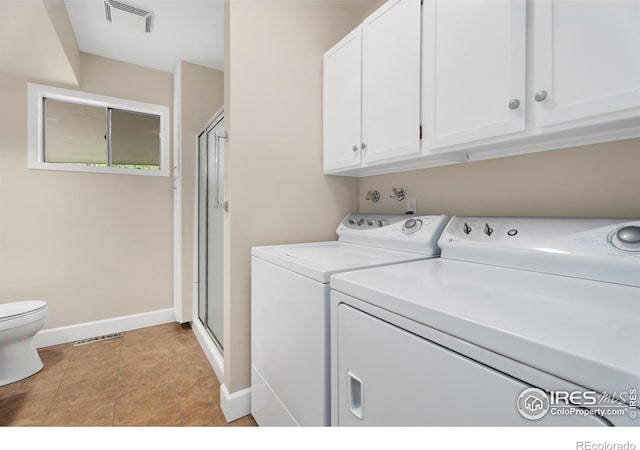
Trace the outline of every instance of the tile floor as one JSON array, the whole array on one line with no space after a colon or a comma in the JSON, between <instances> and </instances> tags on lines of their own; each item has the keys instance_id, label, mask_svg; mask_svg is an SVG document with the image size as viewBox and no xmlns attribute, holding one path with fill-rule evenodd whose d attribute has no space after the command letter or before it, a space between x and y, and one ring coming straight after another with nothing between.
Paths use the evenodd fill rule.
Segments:
<instances>
[{"instance_id":1,"label":"tile floor","mask_svg":"<svg viewBox=\"0 0 640 450\"><path fill-rule=\"evenodd\" d=\"M45 368L32 377L0 388L0 425L27 426L216 426L227 425L219 405L219 384L191 329L183 328L177 324L167 324L128 332L121 338L74 347L72 343L39 349ZM251 415L228 424L234 426L256 426Z\"/></svg>"}]
</instances>

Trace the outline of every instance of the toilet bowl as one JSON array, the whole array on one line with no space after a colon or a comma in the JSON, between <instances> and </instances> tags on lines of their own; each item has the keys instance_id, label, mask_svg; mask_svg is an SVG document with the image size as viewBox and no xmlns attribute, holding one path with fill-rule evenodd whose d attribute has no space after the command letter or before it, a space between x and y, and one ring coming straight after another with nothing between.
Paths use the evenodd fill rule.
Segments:
<instances>
[{"instance_id":1,"label":"toilet bowl","mask_svg":"<svg viewBox=\"0 0 640 450\"><path fill-rule=\"evenodd\" d=\"M48 315L48 307L45 301L22 301L18 302L0 304L0 386L15 382L34 374L43 368L43 364L33 342L34 335L43 327Z\"/></svg>"}]
</instances>

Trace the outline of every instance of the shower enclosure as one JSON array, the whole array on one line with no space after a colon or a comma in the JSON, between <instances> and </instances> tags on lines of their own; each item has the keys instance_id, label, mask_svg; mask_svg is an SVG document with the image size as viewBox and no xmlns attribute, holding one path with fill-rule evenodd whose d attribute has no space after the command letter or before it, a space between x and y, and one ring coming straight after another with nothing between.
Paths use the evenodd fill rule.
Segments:
<instances>
[{"instance_id":1,"label":"shower enclosure","mask_svg":"<svg viewBox=\"0 0 640 450\"><path fill-rule=\"evenodd\" d=\"M226 204L224 200L224 146L226 138L224 127L224 115L220 111L209 123L198 137L198 228L198 318L221 353L224 347L223 334L223 312L224 216Z\"/></svg>"}]
</instances>

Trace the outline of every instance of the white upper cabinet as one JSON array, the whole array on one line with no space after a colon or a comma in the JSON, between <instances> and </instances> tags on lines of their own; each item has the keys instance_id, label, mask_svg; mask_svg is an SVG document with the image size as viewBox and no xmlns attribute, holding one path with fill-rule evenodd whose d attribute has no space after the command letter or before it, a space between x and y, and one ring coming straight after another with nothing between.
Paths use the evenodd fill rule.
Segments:
<instances>
[{"instance_id":1,"label":"white upper cabinet","mask_svg":"<svg viewBox=\"0 0 640 450\"><path fill-rule=\"evenodd\" d=\"M420 168L640 137L640 0L422 0L389 0L364 21L358 29L325 55L325 173L353 176L366 176Z\"/></svg>"},{"instance_id":2,"label":"white upper cabinet","mask_svg":"<svg viewBox=\"0 0 640 450\"><path fill-rule=\"evenodd\" d=\"M423 113L424 121L423 138L427 147L433 149L525 130L526 8L525 0L425 0L423 15L424 30L423 39Z\"/></svg>"},{"instance_id":3,"label":"white upper cabinet","mask_svg":"<svg viewBox=\"0 0 640 450\"><path fill-rule=\"evenodd\" d=\"M640 136L640 1L624 0L425 0L423 15L423 120L424 130L423 153L460 161L496 157Z\"/></svg>"},{"instance_id":4,"label":"white upper cabinet","mask_svg":"<svg viewBox=\"0 0 640 450\"><path fill-rule=\"evenodd\" d=\"M413 154L418 155L420 151L420 64L421 9L420 0L390 0L365 20L362 25L363 35L362 68L362 132L364 148L363 161L367 163L398 158Z\"/></svg>"},{"instance_id":5,"label":"white upper cabinet","mask_svg":"<svg viewBox=\"0 0 640 450\"><path fill-rule=\"evenodd\" d=\"M532 91L534 98L535 125L542 127L615 113L631 112L637 116L640 105L640 0L547 0L534 2L533 36L534 56ZM616 115L608 119L618 119Z\"/></svg>"},{"instance_id":6,"label":"white upper cabinet","mask_svg":"<svg viewBox=\"0 0 640 450\"><path fill-rule=\"evenodd\" d=\"M355 30L324 55L324 173L351 174L344 171L420 155L420 111L421 7L420 0L388 0Z\"/></svg>"},{"instance_id":7,"label":"white upper cabinet","mask_svg":"<svg viewBox=\"0 0 640 450\"><path fill-rule=\"evenodd\" d=\"M356 167L361 164L361 42L361 29L357 28L324 55L324 162L324 171Z\"/></svg>"}]
</instances>

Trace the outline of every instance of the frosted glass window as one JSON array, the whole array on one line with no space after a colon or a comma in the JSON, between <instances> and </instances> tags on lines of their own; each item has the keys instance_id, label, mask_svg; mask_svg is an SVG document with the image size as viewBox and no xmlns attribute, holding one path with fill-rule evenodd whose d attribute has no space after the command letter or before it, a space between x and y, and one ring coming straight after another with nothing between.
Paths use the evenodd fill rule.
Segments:
<instances>
[{"instance_id":1,"label":"frosted glass window","mask_svg":"<svg viewBox=\"0 0 640 450\"><path fill-rule=\"evenodd\" d=\"M160 170L160 116L144 114L115 109L110 109L111 138L111 165L114 167L135 168L139 169Z\"/></svg>"},{"instance_id":2,"label":"frosted glass window","mask_svg":"<svg viewBox=\"0 0 640 450\"><path fill-rule=\"evenodd\" d=\"M45 99L44 108L45 114L44 129L44 161L52 163L85 164L90 165L107 166L107 151L106 110L105 108Z\"/></svg>"},{"instance_id":3,"label":"frosted glass window","mask_svg":"<svg viewBox=\"0 0 640 450\"><path fill-rule=\"evenodd\" d=\"M133 111L101 105L97 106L83 103L43 97L42 102L43 119L42 124L43 147L42 158L44 163L68 167L95 167L152 171L160 171L162 146L161 132L161 116L157 114Z\"/></svg>"},{"instance_id":4,"label":"frosted glass window","mask_svg":"<svg viewBox=\"0 0 640 450\"><path fill-rule=\"evenodd\" d=\"M44 163L54 163L124 168L129 169L160 170L160 116L111 108L72 103L44 98Z\"/></svg>"},{"instance_id":5,"label":"frosted glass window","mask_svg":"<svg viewBox=\"0 0 640 450\"><path fill-rule=\"evenodd\" d=\"M28 83L28 129L27 168L34 169L73 172L87 172L113 174L155 176L167 176L171 175L170 136L170 109L166 106L36 84Z\"/></svg>"}]
</instances>

